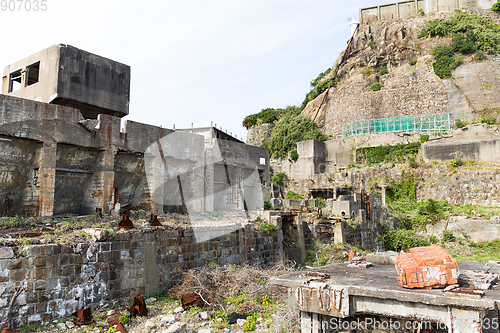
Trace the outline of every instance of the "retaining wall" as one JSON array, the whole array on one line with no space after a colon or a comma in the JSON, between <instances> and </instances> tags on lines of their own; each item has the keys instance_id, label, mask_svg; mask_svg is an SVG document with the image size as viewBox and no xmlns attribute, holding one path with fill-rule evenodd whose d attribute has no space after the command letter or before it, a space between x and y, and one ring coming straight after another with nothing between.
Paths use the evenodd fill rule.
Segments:
<instances>
[{"instance_id":1,"label":"retaining wall","mask_svg":"<svg viewBox=\"0 0 500 333\"><path fill-rule=\"evenodd\" d=\"M190 269L199 268L212 263L220 265L249 263L263 265L272 264L283 260L282 231L269 234L259 231L251 224L247 224L234 231L234 226L212 226L169 230L157 228L153 231L122 231L113 236L102 237L102 241L76 244L72 246L60 244L32 245L16 250L17 254L13 256L9 248L0 248L4 259L0 259L0 315L3 316L7 310L14 288L20 285L27 288L16 301L12 319L15 327L35 322L46 322L69 315L81 307L104 305L112 300L123 299L130 300L137 294L153 295L157 291L168 287L171 282L182 273ZM227 231L225 235L202 242L198 242L200 233L208 238L217 233L222 234Z\"/></svg>"}]
</instances>

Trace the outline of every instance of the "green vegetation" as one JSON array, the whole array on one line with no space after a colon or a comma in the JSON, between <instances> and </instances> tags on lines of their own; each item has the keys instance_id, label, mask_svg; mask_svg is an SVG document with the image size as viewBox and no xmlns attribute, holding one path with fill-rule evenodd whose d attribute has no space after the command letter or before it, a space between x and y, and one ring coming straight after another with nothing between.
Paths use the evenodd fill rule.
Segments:
<instances>
[{"instance_id":1,"label":"green vegetation","mask_svg":"<svg viewBox=\"0 0 500 333\"><path fill-rule=\"evenodd\" d=\"M320 141L326 141L330 137L323 134L316 128L316 124L311 120L302 115L295 116L290 114L287 114L277 123L270 137L264 140L262 147L269 149L272 156L277 157L285 158L288 152L289 151L295 149L297 142L314 139Z\"/></svg>"},{"instance_id":2,"label":"green vegetation","mask_svg":"<svg viewBox=\"0 0 500 333\"><path fill-rule=\"evenodd\" d=\"M455 55L452 47L445 46L439 45L434 48L434 50L430 53L435 56L436 60L433 64L434 72L441 78L448 78L452 76L452 70L456 69L460 64L460 58Z\"/></svg>"},{"instance_id":3,"label":"green vegetation","mask_svg":"<svg viewBox=\"0 0 500 333\"><path fill-rule=\"evenodd\" d=\"M316 198L317 202L319 208L323 209L326 208L326 200L321 198Z\"/></svg>"},{"instance_id":4,"label":"green vegetation","mask_svg":"<svg viewBox=\"0 0 500 333\"><path fill-rule=\"evenodd\" d=\"M424 143L429 141L430 136L427 134L421 134L419 139L420 143Z\"/></svg>"},{"instance_id":5,"label":"green vegetation","mask_svg":"<svg viewBox=\"0 0 500 333\"><path fill-rule=\"evenodd\" d=\"M457 154L457 155L454 156L453 160L451 160L446 164L451 168L457 168L463 165L464 163L461 156Z\"/></svg>"},{"instance_id":6,"label":"green vegetation","mask_svg":"<svg viewBox=\"0 0 500 333\"><path fill-rule=\"evenodd\" d=\"M383 85L381 82L374 82L368 89L368 91L378 91L382 89Z\"/></svg>"},{"instance_id":7,"label":"green vegetation","mask_svg":"<svg viewBox=\"0 0 500 333\"><path fill-rule=\"evenodd\" d=\"M412 60L408 63L412 66L416 65L417 63L417 59L414 59Z\"/></svg>"},{"instance_id":8,"label":"green vegetation","mask_svg":"<svg viewBox=\"0 0 500 333\"><path fill-rule=\"evenodd\" d=\"M442 235L442 241L445 242L455 242L456 240L456 238L452 232L448 230L443 230Z\"/></svg>"},{"instance_id":9,"label":"green vegetation","mask_svg":"<svg viewBox=\"0 0 500 333\"><path fill-rule=\"evenodd\" d=\"M432 37L439 36L453 38L453 42L450 47L441 45L437 46L432 53L437 58L433 65L435 73L442 78L451 77L451 71L459 66L463 61L462 55L456 55L456 53L469 55L478 52L483 53L477 58L482 58L486 53L493 54L500 52L500 28L492 19L478 15L465 13L460 11L451 18L447 20L443 19L437 19L429 21L419 37Z\"/></svg>"},{"instance_id":10,"label":"green vegetation","mask_svg":"<svg viewBox=\"0 0 500 333\"><path fill-rule=\"evenodd\" d=\"M311 245L307 251L305 260L302 266L306 266L319 267L324 266L330 264L344 262L347 258L345 253L351 249L356 250L365 255L365 252L351 245L346 244L342 244L334 245L329 242L322 242L317 239L313 239Z\"/></svg>"},{"instance_id":11,"label":"green vegetation","mask_svg":"<svg viewBox=\"0 0 500 333\"><path fill-rule=\"evenodd\" d=\"M382 66L379 71L379 75L385 75L389 73L389 72L386 66Z\"/></svg>"},{"instance_id":12,"label":"green vegetation","mask_svg":"<svg viewBox=\"0 0 500 333\"><path fill-rule=\"evenodd\" d=\"M425 12L423 8L419 8L418 10L418 14L421 16L425 16Z\"/></svg>"},{"instance_id":13,"label":"green vegetation","mask_svg":"<svg viewBox=\"0 0 500 333\"><path fill-rule=\"evenodd\" d=\"M493 4L492 8L490 9L493 11L500 11L500 1L496 2L498 3Z\"/></svg>"},{"instance_id":14,"label":"green vegetation","mask_svg":"<svg viewBox=\"0 0 500 333\"><path fill-rule=\"evenodd\" d=\"M288 201L288 199L295 200L304 200L304 197L297 193L293 191L288 191L286 198Z\"/></svg>"},{"instance_id":15,"label":"green vegetation","mask_svg":"<svg viewBox=\"0 0 500 333\"><path fill-rule=\"evenodd\" d=\"M486 241L476 242L470 241L469 243L466 239L460 238L457 243L456 241L449 244L443 243L442 246L449 251L450 254L456 259L460 261L470 261L487 262L491 260L496 261L500 258L500 239L488 242Z\"/></svg>"},{"instance_id":16,"label":"green vegetation","mask_svg":"<svg viewBox=\"0 0 500 333\"><path fill-rule=\"evenodd\" d=\"M292 159L295 163L298 160L299 156L299 155L296 149L293 149L290 153L291 160Z\"/></svg>"},{"instance_id":17,"label":"green vegetation","mask_svg":"<svg viewBox=\"0 0 500 333\"><path fill-rule=\"evenodd\" d=\"M458 128L462 128L470 124L468 123L470 122L464 121L466 120L456 119L455 122L455 126Z\"/></svg>"},{"instance_id":18,"label":"green vegetation","mask_svg":"<svg viewBox=\"0 0 500 333\"><path fill-rule=\"evenodd\" d=\"M414 143L390 145L381 146L364 148L360 148L356 150L356 161L359 163L364 163L370 165L384 163L400 163L405 161L409 157L413 157L418 154L421 143L419 142L414 142Z\"/></svg>"},{"instance_id":19,"label":"green vegetation","mask_svg":"<svg viewBox=\"0 0 500 333\"><path fill-rule=\"evenodd\" d=\"M414 247L424 246L428 246L431 244L422 237L416 236L415 230L399 229L390 229L385 231L383 237L386 249L389 250L396 251L407 250Z\"/></svg>"},{"instance_id":20,"label":"green vegetation","mask_svg":"<svg viewBox=\"0 0 500 333\"><path fill-rule=\"evenodd\" d=\"M330 73L332 69L330 68L329 68L324 72L320 73L314 80L310 82L311 87L316 87L324 77Z\"/></svg>"},{"instance_id":21,"label":"green vegetation","mask_svg":"<svg viewBox=\"0 0 500 333\"><path fill-rule=\"evenodd\" d=\"M478 120L479 120L480 123L482 123L490 125L495 125L497 123L497 119L493 116L489 115L481 115Z\"/></svg>"},{"instance_id":22,"label":"green vegetation","mask_svg":"<svg viewBox=\"0 0 500 333\"><path fill-rule=\"evenodd\" d=\"M248 316L250 317L247 317L246 321L243 325L242 329L244 330L242 331L254 331L256 328L257 323L256 319L252 316Z\"/></svg>"},{"instance_id":23,"label":"green vegetation","mask_svg":"<svg viewBox=\"0 0 500 333\"><path fill-rule=\"evenodd\" d=\"M271 182L281 187L286 187L286 183L289 179L286 173L285 172L281 172L273 175Z\"/></svg>"},{"instance_id":24,"label":"green vegetation","mask_svg":"<svg viewBox=\"0 0 500 333\"><path fill-rule=\"evenodd\" d=\"M123 312L123 313L119 319L120 323L125 324L129 322L130 322L130 320L129 313L127 312Z\"/></svg>"},{"instance_id":25,"label":"green vegetation","mask_svg":"<svg viewBox=\"0 0 500 333\"><path fill-rule=\"evenodd\" d=\"M289 106L284 109L277 109L271 108L263 109L261 112L247 116L243 121L243 127L249 128L255 125L265 123L273 123L277 121L282 117L287 114L298 115L303 110L295 106Z\"/></svg>"},{"instance_id":26,"label":"green vegetation","mask_svg":"<svg viewBox=\"0 0 500 333\"><path fill-rule=\"evenodd\" d=\"M313 89L308 92L301 106L301 109L304 109L308 103L324 92L328 89L332 87L336 87L339 83L339 82L338 78L336 78L330 77L330 78L322 80L316 83L316 84ZM313 82L317 81L315 79Z\"/></svg>"},{"instance_id":27,"label":"green vegetation","mask_svg":"<svg viewBox=\"0 0 500 333\"><path fill-rule=\"evenodd\" d=\"M369 47L375 50L377 47L377 45L375 41L370 41L368 44Z\"/></svg>"}]
</instances>

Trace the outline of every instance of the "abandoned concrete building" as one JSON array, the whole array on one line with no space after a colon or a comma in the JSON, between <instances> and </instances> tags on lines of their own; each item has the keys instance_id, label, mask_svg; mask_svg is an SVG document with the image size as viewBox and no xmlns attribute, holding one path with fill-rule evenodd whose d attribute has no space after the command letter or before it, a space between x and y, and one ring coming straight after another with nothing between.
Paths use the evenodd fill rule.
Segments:
<instances>
[{"instance_id":1,"label":"abandoned concrete building","mask_svg":"<svg viewBox=\"0 0 500 333\"><path fill-rule=\"evenodd\" d=\"M130 82L130 67L70 46L59 44L5 67L0 103L0 212L5 216L23 215L28 216L49 216L67 214L89 214L99 208L106 212L123 207L159 212L188 211L202 212L216 210L254 210L263 206L264 198L269 196L269 157L266 149L247 145L214 127L184 130L168 129L127 120L122 123L121 118L129 113Z\"/></svg>"},{"instance_id":2,"label":"abandoned concrete building","mask_svg":"<svg viewBox=\"0 0 500 333\"><path fill-rule=\"evenodd\" d=\"M418 14L419 10L426 12L424 13L451 11L458 9L473 7L485 9L490 9L496 1L494 0L407 0L398 2L362 8L360 9L359 13L360 21L363 23L367 23L379 20L387 20L407 17Z\"/></svg>"}]
</instances>

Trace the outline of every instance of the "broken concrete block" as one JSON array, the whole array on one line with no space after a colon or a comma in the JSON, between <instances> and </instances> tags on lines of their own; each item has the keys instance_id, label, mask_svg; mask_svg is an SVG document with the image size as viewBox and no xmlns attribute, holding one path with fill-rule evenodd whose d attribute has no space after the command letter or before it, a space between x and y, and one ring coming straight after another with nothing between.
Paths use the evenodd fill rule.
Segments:
<instances>
[{"instance_id":1,"label":"broken concrete block","mask_svg":"<svg viewBox=\"0 0 500 333\"><path fill-rule=\"evenodd\" d=\"M14 258L14 252L12 248L10 247L0 247L0 259L7 259Z\"/></svg>"},{"instance_id":2,"label":"broken concrete block","mask_svg":"<svg viewBox=\"0 0 500 333\"><path fill-rule=\"evenodd\" d=\"M471 288L481 289L486 290L490 289L492 285L498 283L499 279L499 274L480 272L470 270L466 270L461 273L459 277L459 284L464 287Z\"/></svg>"},{"instance_id":3,"label":"broken concrete block","mask_svg":"<svg viewBox=\"0 0 500 333\"><path fill-rule=\"evenodd\" d=\"M407 288L422 288L426 289L435 288L440 288L457 283L459 274L457 261L451 257L447 251L438 246L431 246L427 247L419 247L410 249L410 253L406 253L399 255L395 262L395 267L398 273L398 282L400 286Z\"/></svg>"},{"instance_id":4,"label":"broken concrete block","mask_svg":"<svg viewBox=\"0 0 500 333\"><path fill-rule=\"evenodd\" d=\"M380 265L394 265L395 260L398 256L398 252L389 251L386 251L382 252L370 253L366 255L366 260L373 263L373 264Z\"/></svg>"}]
</instances>

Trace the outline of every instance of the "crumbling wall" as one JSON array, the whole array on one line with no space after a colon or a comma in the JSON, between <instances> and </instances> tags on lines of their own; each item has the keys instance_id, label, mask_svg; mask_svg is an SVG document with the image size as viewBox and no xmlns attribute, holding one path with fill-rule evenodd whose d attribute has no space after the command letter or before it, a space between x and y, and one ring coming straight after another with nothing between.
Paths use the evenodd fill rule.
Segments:
<instances>
[{"instance_id":1,"label":"crumbling wall","mask_svg":"<svg viewBox=\"0 0 500 333\"><path fill-rule=\"evenodd\" d=\"M8 247L0 251L3 257L0 261L0 308L2 317L6 310L15 285L27 288L16 301L13 314L15 325L19 326L34 322L48 322L68 315L81 307L102 305L112 300L124 299L129 300L137 294L152 294L166 287L179 277L179 273L213 263L218 265L235 264L272 264L283 260L282 237L281 231L270 234L261 232L250 223L236 230L210 240L196 239L192 228L178 228L174 230L158 229L154 232L134 231L119 232L113 237L109 235L98 242L76 244L72 246L61 244L31 245L20 250L15 257ZM198 227L197 234L209 236L218 227Z\"/></svg>"},{"instance_id":2,"label":"crumbling wall","mask_svg":"<svg viewBox=\"0 0 500 333\"><path fill-rule=\"evenodd\" d=\"M269 198L269 157L266 149L246 145L242 143L213 138L205 142L203 135L171 130L126 120L122 129L120 118L100 114L97 118L84 120L79 110L4 95L0 95L0 149L11 153L0 156L0 193L5 193L5 198L0 203L0 214L17 215L49 216L63 214L90 214L100 207L106 213L117 209L118 205L134 209L144 209L160 213L173 207L177 211L191 210L198 211L244 209L243 196L246 200L249 211L261 208L264 198ZM214 169L216 164L223 166L224 170L220 180L223 188L218 190L214 184ZM183 196L179 193L182 182Z\"/></svg>"}]
</instances>

